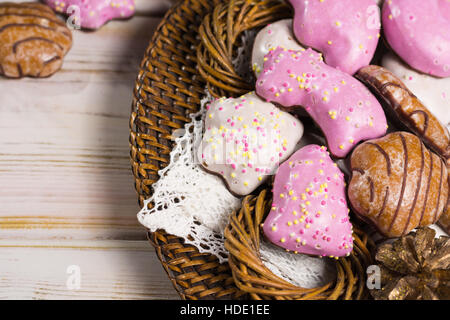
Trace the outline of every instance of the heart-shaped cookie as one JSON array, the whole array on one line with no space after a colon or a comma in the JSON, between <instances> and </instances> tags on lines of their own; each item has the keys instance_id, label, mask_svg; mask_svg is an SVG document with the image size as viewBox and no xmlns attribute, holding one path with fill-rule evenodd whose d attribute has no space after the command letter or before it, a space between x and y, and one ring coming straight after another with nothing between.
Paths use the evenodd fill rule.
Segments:
<instances>
[{"instance_id":1,"label":"heart-shaped cookie","mask_svg":"<svg viewBox=\"0 0 450 320\"><path fill-rule=\"evenodd\" d=\"M346 200L344 175L330 158L325 146L309 145L299 150L280 166L275 177L273 192L273 202L271 210L264 222L263 229L265 236L273 243L288 250L305 254L334 257L340 257L349 255L353 248L352 225L349 220L349 211Z\"/></svg>"}]
</instances>

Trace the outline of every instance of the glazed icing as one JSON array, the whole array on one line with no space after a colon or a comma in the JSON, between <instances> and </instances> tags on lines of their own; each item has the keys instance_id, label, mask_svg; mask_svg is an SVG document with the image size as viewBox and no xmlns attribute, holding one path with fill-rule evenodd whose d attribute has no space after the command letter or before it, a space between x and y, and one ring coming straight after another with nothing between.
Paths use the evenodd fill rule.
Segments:
<instances>
[{"instance_id":1,"label":"glazed icing","mask_svg":"<svg viewBox=\"0 0 450 320\"><path fill-rule=\"evenodd\" d=\"M294 107L303 106L308 113L321 128L326 138L331 153L340 158L345 157L360 141L383 136L386 132L387 126L386 118L383 109L377 100L366 87L350 75L325 64L320 54L311 49L304 51L295 51L278 48L268 53L265 68L258 78L256 85L256 93L268 101L280 104L285 107Z\"/></svg>"},{"instance_id":2,"label":"glazed icing","mask_svg":"<svg viewBox=\"0 0 450 320\"><path fill-rule=\"evenodd\" d=\"M284 19L268 25L259 32L256 37L254 42L252 54L252 68L257 77L263 69L265 55L279 46L287 49L298 50L304 49L295 39L292 29L292 19Z\"/></svg>"},{"instance_id":3,"label":"glazed icing","mask_svg":"<svg viewBox=\"0 0 450 320\"><path fill-rule=\"evenodd\" d=\"M446 0L429 0L425 1L417 0L386 0L383 6L382 14L382 18L384 33L387 40L394 51L408 64L413 68L424 73L440 77L450 77L450 1Z\"/></svg>"},{"instance_id":4,"label":"glazed icing","mask_svg":"<svg viewBox=\"0 0 450 320\"><path fill-rule=\"evenodd\" d=\"M346 200L344 175L329 156L325 146L309 145L299 150L280 166L275 177L273 192L273 201L271 210L263 225L264 235L273 243L288 250L305 254L334 257L340 257L348 255L353 250L352 225L349 220L349 211Z\"/></svg>"},{"instance_id":5,"label":"glazed icing","mask_svg":"<svg viewBox=\"0 0 450 320\"><path fill-rule=\"evenodd\" d=\"M80 21L79 23L81 27L89 29L96 29L100 27L110 20L118 18L129 18L135 13L135 0L45 0L44 2L56 11L67 14L67 9L71 6L78 6L80 9Z\"/></svg>"},{"instance_id":6,"label":"glazed icing","mask_svg":"<svg viewBox=\"0 0 450 320\"><path fill-rule=\"evenodd\" d=\"M232 193L238 195L247 195L253 191L266 180L268 176L273 174L279 164L290 156L294 151L296 146L303 134L303 125L298 119L286 112L280 110L272 104L263 101L253 91L243 96L235 99L231 98L221 98L206 106L207 110L205 121L205 131L201 146L198 150L198 159L206 170L220 175L224 180Z\"/></svg>"},{"instance_id":7,"label":"glazed icing","mask_svg":"<svg viewBox=\"0 0 450 320\"><path fill-rule=\"evenodd\" d=\"M341 0L337 1L329 0L290 0L295 12L293 28L297 40L305 46L309 46L323 53L326 63L352 75L362 67L369 64L374 55L380 35L380 9L374 0Z\"/></svg>"},{"instance_id":8,"label":"glazed icing","mask_svg":"<svg viewBox=\"0 0 450 320\"><path fill-rule=\"evenodd\" d=\"M426 107L445 125L450 129L450 78L439 78L427 75L416 71L410 68L401 61L398 57L391 53L389 53L382 58L382 66L389 70L402 80L403 82L413 94L417 96Z\"/></svg>"}]
</instances>

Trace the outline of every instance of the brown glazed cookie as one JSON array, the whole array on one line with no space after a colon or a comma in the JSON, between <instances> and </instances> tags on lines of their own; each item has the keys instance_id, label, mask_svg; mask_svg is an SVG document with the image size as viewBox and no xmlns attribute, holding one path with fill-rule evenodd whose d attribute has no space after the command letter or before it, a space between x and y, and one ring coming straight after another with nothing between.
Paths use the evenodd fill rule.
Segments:
<instances>
[{"instance_id":1,"label":"brown glazed cookie","mask_svg":"<svg viewBox=\"0 0 450 320\"><path fill-rule=\"evenodd\" d=\"M450 139L448 130L420 101L415 95L408 90L401 80L388 70L382 67L374 65L370 65L359 70L356 76L359 79L372 89L381 99L388 114L392 115L412 132L419 136L428 147L446 159L450 157Z\"/></svg>"},{"instance_id":2,"label":"brown glazed cookie","mask_svg":"<svg viewBox=\"0 0 450 320\"><path fill-rule=\"evenodd\" d=\"M375 225L381 234L387 237L397 237L407 234L413 229L420 226L427 226L436 222L442 214L448 198L449 187L448 182L448 172L445 164L441 158L427 149L418 137L406 132L394 132L382 138L369 141L358 146L351 155L351 167L352 175L348 190L349 200L356 213L364 220Z\"/></svg>"},{"instance_id":3,"label":"brown glazed cookie","mask_svg":"<svg viewBox=\"0 0 450 320\"><path fill-rule=\"evenodd\" d=\"M69 50L72 44L72 36L70 31L63 22L58 19L50 7L39 3L0 3L0 75L12 78L19 78L27 76L32 77L48 77L60 69L62 65L63 58Z\"/></svg>"}]
</instances>

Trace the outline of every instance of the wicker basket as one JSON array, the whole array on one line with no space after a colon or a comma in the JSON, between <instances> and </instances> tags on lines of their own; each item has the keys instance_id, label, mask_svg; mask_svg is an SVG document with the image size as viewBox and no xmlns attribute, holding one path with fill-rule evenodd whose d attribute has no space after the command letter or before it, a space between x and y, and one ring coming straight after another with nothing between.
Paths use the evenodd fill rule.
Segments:
<instances>
[{"instance_id":1,"label":"wicker basket","mask_svg":"<svg viewBox=\"0 0 450 320\"><path fill-rule=\"evenodd\" d=\"M260 27L291 15L291 11L283 1L277 0L180 0L166 15L155 33L142 61L135 85L130 122L130 146L131 163L141 207L152 194L152 184L158 180L158 171L168 165L170 152L173 146L172 132L190 121L189 114L198 111L205 85L214 96L238 96L253 89L255 85L239 76L233 67L232 62L240 45L239 35L246 30ZM216 256L200 253L196 247L185 244L183 239L160 231L148 234L149 239L175 288L183 299L205 299L280 298L360 298L364 296L362 270L369 262L369 254L366 249L367 237L362 237L362 245L358 246L357 253L364 261L358 262L355 254L351 259L343 259L338 262L338 274L343 275L335 285L312 292L297 288L271 275L267 271L256 273L254 267L259 271L258 251L259 235L255 218L256 228L246 226L250 221L242 218L255 205L250 205L257 198L249 197L244 200L244 209L233 217L233 224L227 229L228 239L227 247L232 251L231 263L233 274L228 264L220 264ZM253 247L247 247L253 261L236 255L233 246L239 247L236 241L231 242L237 230L248 230L253 238L237 239Z\"/></svg>"},{"instance_id":2,"label":"wicker basket","mask_svg":"<svg viewBox=\"0 0 450 320\"><path fill-rule=\"evenodd\" d=\"M276 299L281 300L307 300L365 299L369 297L366 287L366 268L374 262L371 252L375 249L375 244L365 233L354 226L354 249L349 257L335 260L336 272L336 279L322 287L307 289L298 287L280 278L271 272L263 263L260 257L259 252L261 238L260 225L270 210L272 201L267 190L262 190L258 196L251 195L244 198L242 208L238 211L233 213L230 219L230 223L225 231L226 242L225 246L230 254L229 263L231 267L236 284L243 291L248 292L253 299L260 300Z\"/></svg>"},{"instance_id":3,"label":"wicker basket","mask_svg":"<svg viewBox=\"0 0 450 320\"><path fill-rule=\"evenodd\" d=\"M130 150L132 170L135 178L135 187L139 196L139 203L142 208L145 199L150 197L152 193L151 185L158 180L158 171L169 163L169 155L173 145L171 137L173 130L181 128L190 120L188 114L198 111L205 84L197 70L196 48L199 42L198 29L204 16L209 13L218 1L204 0L184 0L178 2L166 15L156 31L143 59L135 85L130 122ZM186 245L182 239L161 231L147 234L162 264L175 288L183 299L227 299L243 297L243 293L236 288L228 265L219 263L217 258L208 254L201 254L194 246Z\"/></svg>"}]
</instances>

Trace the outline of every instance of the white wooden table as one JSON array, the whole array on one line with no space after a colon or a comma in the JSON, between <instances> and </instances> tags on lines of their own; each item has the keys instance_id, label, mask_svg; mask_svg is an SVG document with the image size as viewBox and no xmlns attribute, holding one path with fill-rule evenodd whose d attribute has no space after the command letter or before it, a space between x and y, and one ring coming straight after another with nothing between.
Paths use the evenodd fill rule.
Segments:
<instances>
[{"instance_id":1,"label":"white wooden table","mask_svg":"<svg viewBox=\"0 0 450 320\"><path fill-rule=\"evenodd\" d=\"M73 31L73 47L65 59L63 69L49 79L0 80L0 298L15 299L179 299L146 237L144 228L139 225L136 218L138 208L129 161L128 126L132 92L140 61L151 37L170 1L158 0L137 0L137 15L126 21L112 21L96 32Z\"/></svg>"}]
</instances>

